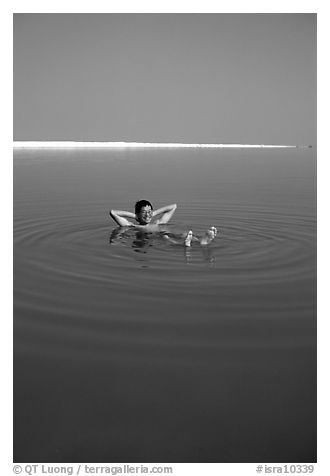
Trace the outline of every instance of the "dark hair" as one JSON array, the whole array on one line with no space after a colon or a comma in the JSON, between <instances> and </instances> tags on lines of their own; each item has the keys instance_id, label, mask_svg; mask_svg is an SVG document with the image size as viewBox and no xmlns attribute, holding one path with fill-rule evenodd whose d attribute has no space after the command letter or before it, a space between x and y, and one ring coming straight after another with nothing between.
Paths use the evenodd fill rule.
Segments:
<instances>
[{"instance_id":1,"label":"dark hair","mask_svg":"<svg viewBox=\"0 0 330 476\"><path fill-rule=\"evenodd\" d=\"M137 202L136 201L135 208L135 214L137 215L143 207L148 206L150 206L153 211L153 207L152 205L149 201L145 200L141 200Z\"/></svg>"}]
</instances>

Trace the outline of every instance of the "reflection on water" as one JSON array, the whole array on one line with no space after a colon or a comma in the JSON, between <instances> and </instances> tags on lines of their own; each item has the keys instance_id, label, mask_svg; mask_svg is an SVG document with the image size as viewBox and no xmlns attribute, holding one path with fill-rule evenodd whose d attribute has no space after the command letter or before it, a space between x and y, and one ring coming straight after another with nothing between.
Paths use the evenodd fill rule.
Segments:
<instances>
[{"instance_id":1,"label":"reflection on water","mask_svg":"<svg viewBox=\"0 0 330 476\"><path fill-rule=\"evenodd\" d=\"M202 246L198 243L194 243L194 251L190 245L190 247L184 246L184 234L174 233L171 230L170 226L162 226L162 230L159 232L148 232L141 230L131 229L133 228L118 227L113 230L110 236L109 243L114 244L119 243L126 247L131 246L134 251L138 253L142 253L146 255L151 247L159 244L166 247L176 246L181 248L183 252L184 261L187 265L193 262L196 252L195 248L199 248L203 260L210 265L214 265L216 260L212 246ZM165 240L164 234L171 239L171 241ZM147 262L147 257L143 260ZM140 256L137 260L141 260Z\"/></svg>"},{"instance_id":2,"label":"reflection on water","mask_svg":"<svg viewBox=\"0 0 330 476\"><path fill-rule=\"evenodd\" d=\"M16 462L296 462L316 460L316 162L312 150L242 151L186 150L16 151L14 161L14 456ZM170 224L162 232L150 234L139 230L115 228L108 214L110 208L130 209L141 194L157 207L176 201L179 205ZM164 234L178 239L191 228L198 237L212 225L222 231L208 247L193 243L190 249L167 241Z\"/></svg>"}]
</instances>

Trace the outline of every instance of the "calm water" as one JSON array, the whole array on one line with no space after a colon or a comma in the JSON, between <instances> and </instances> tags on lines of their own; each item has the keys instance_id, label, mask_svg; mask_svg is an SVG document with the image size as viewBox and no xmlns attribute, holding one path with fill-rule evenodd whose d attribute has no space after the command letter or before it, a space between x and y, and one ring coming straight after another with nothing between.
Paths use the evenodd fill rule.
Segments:
<instances>
[{"instance_id":1,"label":"calm water","mask_svg":"<svg viewBox=\"0 0 330 476\"><path fill-rule=\"evenodd\" d=\"M14 162L14 457L16 462L312 462L316 460L316 154L314 150L90 150L15 151ZM204 251L198 243L186 252L183 247L169 244L159 235L144 235L133 230L120 235L108 214L110 208L132 210L135 200L148 198L156 208L175 202L179 205L169 229L174 233L190 229L199 235L212 224L221 231L215 241Z\"/></svg>"}]
</instances>

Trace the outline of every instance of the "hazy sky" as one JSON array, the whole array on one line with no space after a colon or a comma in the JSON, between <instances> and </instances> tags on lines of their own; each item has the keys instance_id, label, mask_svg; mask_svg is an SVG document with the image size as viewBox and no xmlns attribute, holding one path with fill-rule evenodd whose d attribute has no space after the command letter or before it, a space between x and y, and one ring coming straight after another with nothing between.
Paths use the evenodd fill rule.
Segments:
<instances>
[{"instance_id":1,"label":"hazy sky","mask_svg":"<svg viewBox=\"0 0 330 476\"><path fill-rule=\"evenodd\" d=\"M47 14L18 14L14 15L14 140L83 140L232 143L316 144L316 14L251 14L114 14Z\"/></svg>"}]
</instances>

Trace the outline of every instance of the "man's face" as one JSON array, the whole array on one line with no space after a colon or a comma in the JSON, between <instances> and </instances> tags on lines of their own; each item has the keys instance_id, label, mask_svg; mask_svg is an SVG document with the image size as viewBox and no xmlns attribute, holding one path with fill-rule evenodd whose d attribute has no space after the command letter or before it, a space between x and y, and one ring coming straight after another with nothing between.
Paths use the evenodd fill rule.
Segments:
<instances>
[{"instance_id":1,"label":"man's face","mask_svg":"<svg viewBox=\"0 0 330 476\"><path fill-rule=\"evenodd\" d=\"M143 206L137 216L138 220L141 224L146 224L150 223L153 215L153 211L150 206L145 206L144 208Z\"/></svg>"}]
</instances>

